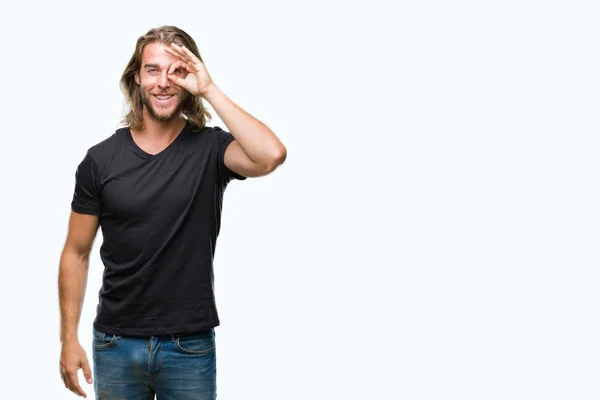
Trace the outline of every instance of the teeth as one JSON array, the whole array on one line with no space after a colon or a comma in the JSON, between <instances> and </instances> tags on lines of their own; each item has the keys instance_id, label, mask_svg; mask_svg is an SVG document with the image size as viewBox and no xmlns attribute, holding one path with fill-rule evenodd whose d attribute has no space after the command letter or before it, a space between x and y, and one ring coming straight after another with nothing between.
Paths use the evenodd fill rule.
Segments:
<instances>
[{"instance_id":1,"label":"teeth","mask_svg":"<svg viewBox=\"0 0 600 400\"><path fill-rule=\"evenodd\" d=\"M154 96L157 98L161 100L166 100L171 98L173 96Z\"/></svg>"}]
</instances>

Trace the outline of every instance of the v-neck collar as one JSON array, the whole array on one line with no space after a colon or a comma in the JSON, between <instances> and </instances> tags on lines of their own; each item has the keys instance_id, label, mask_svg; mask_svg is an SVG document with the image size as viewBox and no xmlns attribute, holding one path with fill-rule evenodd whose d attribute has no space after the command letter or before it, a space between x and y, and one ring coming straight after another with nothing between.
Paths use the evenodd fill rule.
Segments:
<instances>
[{"instance_id":1,"label":"v-neck collar","mask_svg":"<svg viewBox=\"0 0 600 400\"><path fill-rule=\"evenodd\" d=\"M143 150L135 141L129 127L126 127L125 132L128 140L132 147L138 154L147 159L154 159L162 157L166 153L170 151L179 141L181 141L185 134L189 132L190 126L187 121L180 133L176 136L174 140L158 153L154 154L151 154Z\"/></svg>"}]
</instances>

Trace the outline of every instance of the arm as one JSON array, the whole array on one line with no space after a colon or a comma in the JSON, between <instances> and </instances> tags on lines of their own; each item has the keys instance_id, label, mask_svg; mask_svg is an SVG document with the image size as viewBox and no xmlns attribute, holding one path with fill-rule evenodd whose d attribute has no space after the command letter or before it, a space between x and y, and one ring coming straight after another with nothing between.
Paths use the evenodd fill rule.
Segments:
<instances>
[{"instance_id":1,"label":"arm","mask_svg":"<svg viewBox=\"0 0 600 400\"><path fill-rule=\"evenodd\" d=\"M60 260L58 284L59 288L59 299L61 319L61 329L60 338L62 345L61 360L60 365L61 373L65 386L77 394L85 395L78 382L77 374L78 368L83 368L85 378L91 383L91 372L86 355L78 340L78 326L86 290L90 254L99 223L98 215L90 215L71 212L69 223L69 229L65 245Z\"/></svg>"},{"instance_id":2,"label":"arm","mask_svg":"<svg viewBox=\"0 0 600 400\"><path fill-rule=\"evenodd\" d=\"M241 175L248 176L259 176L268 174L285 161L287 152L285 147L269 128L239 107L225 95L213 82L203 62L193 53L185 47L172 43L170 47L165 47L165 51L175 57L178 60L170 65L167 76L175 84L187 90L194 96L201 96L209 102L236 140L227 147L224 158L225 165L231 170ZM183 78L172 73L179 68L184 68L189 73Z\"/></svg>"},{"instance_id":3,"label":"arm","mask_svg":"<svg viewBox=\"0 0 600 400\"><path fill-rule=\"evenodd\" d=\"M208 92L205 97L212 106L236 140L231 143L227 148L224 159L226 166L233 171L241 175L251 177L266 175L274 170L285 161L287 154L286 148L270 129L239 107L214 85Z\"/></svg>"},{"instance_id":4,"label":"arm","mask_svg":"<svg viewBox=\"0 0 600 400\"><path fill-rule=\"evenodd\" d=\"M71 212L68 235L60 260L59 275L59 297L61 317L61 342L78 341L77 331L86 289L90 253L98 227L98 216L82 214Z\"/></svg>"}]
</instances>

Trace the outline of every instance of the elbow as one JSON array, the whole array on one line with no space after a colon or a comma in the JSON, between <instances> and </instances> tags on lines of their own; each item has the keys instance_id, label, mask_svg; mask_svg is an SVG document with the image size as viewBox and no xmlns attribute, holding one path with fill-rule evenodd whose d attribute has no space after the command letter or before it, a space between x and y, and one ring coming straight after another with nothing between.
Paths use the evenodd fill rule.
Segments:
<instances>
[{"instance_id":1,"label":"elbow","mask_svg":"<svg viewBox=\"0 0 600 400\"><path fill-rule=\"evenodd\" d=\"M280 147L275 153L273 158L275 163L277 164L277 166L282 164L285 162L287 155L287 149L282 144Z\"/></svg>"},{"instance_id":2,"label":"elbow","mask_svg":"<svg viewBox=\"0 0 600 400\"><path fill-rule=\"evenodd\" d=\"M287 155L287 151L286 149L282 144L273 154L270 158L270 160L266 165L266 172L269 173L275 170L277 167L285 162Z\"/></svg>"},{"instance_id":3,"label":"elbow","mask_svg":"<svg viewBox=\"0 0 600 400\"><path fill-rule=\"evenodd\" d=\"M85 262L89 261L92 249L92 244L75 243L71 242L71 243L67 242L64 247L61 257L63 258L67 258L73 261L80 262Z\"/></svg>"}]
</instances>

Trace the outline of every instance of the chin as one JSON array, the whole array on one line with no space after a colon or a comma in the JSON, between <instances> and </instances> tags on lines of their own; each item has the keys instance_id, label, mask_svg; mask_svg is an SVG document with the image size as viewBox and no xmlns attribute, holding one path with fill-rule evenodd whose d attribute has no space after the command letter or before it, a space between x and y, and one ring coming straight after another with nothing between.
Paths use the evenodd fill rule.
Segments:
<instances>
[{"instance_id":1,"label":"chin","mask_svg":"<svg viewBox=\"0 0 600 400\"><path fill-rule=\"evenodd\" d=\"M179 94L173 94L176 98L177 102L173 106L168 108L169 109L162 108L156 102L152 95L148 94L149 95L143 96L144 103L146 107L148 113L151 118L157 121L164 122L169 121L181 114L182 99L180 98Z\"/></svg>"},{"instance_id":2,"label":"chin","mask_svg":"<svg viewBox=\"0 0 600 400\"><path fill-rule=\"evenodd\" d=\"M174 112L172 113L166 114L162 114L150 113L151 117L159 121L168 121L173 119L179 113Z\"/></svg>"}]
</instances>

